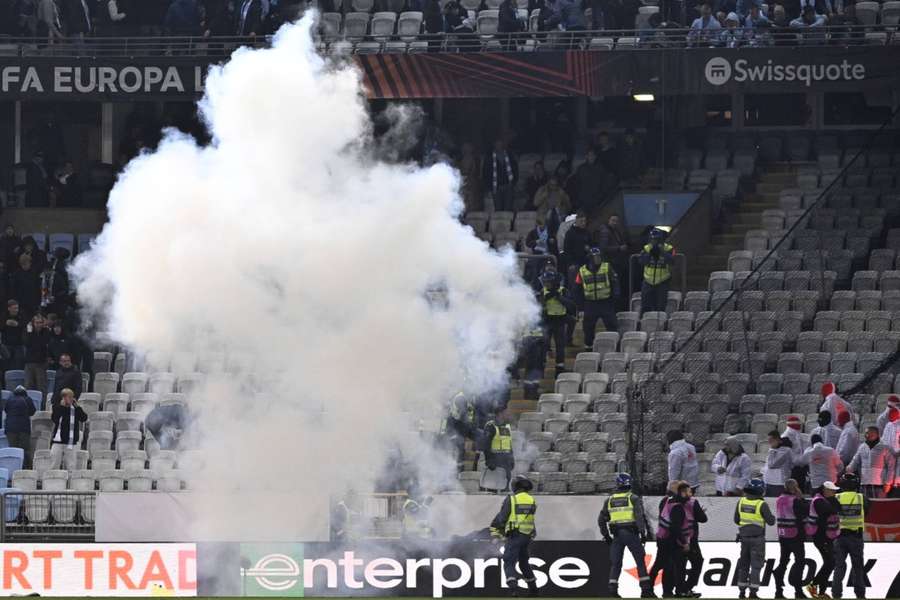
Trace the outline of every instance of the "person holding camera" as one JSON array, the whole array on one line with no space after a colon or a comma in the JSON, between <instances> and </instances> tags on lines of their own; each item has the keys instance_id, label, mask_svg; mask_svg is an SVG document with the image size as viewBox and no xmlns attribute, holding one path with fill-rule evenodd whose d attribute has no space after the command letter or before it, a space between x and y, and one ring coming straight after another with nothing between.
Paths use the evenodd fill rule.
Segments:
<instances>
[{"instance_id":1,"label":"person holding camera","mask_svg":"<svg viewBox=\"0 0 900 600\"><path fill-rule=\"evenodd\" d=\"M70 388L62 389L60 403L53 407L51 417L53 425L53 434L51 440L51 469L60 469L63 464L63 458L65 455L65 469L75 470L75 451L79 450L80 442L81 424L87 421L87 415L77 403L74 393Z\"/></svg>"},{"instance_id":2,"label":"person holding camera","mask_svg":"<svg viewBox=\"0 0 900 600\"><path fill-rule=\"evenodd\" d=\"M650 232L650 242L644 246L640 256L640 262L643 268L643 278L641 296L641 314L651 311L665 311L672 274L675 253L673 246L666 242L666 232L659 228L653 228Z\"/></svg>"}]
</instances>

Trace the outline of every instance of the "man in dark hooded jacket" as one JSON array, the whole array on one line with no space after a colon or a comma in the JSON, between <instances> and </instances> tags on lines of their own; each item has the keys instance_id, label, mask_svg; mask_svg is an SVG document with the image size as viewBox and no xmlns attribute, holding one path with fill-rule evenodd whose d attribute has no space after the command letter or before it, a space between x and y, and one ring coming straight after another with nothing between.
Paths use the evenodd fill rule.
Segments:
<instances>
[{"instance_id":1,"label":"man in dark hooded jacket","mask_svg":"<svg viewBox=\"0 0 900 600\"><path fill-rule=\"evenodd\" d=\"M16 387L11 397L6 401L4 406L5 420L4 424L7 438L10 447L21 448L25 453L23 468L29 469L31 464L31 417L37 412L33 402L28 396L26 389L21 385Z\"/></svg>"}]
</instances>

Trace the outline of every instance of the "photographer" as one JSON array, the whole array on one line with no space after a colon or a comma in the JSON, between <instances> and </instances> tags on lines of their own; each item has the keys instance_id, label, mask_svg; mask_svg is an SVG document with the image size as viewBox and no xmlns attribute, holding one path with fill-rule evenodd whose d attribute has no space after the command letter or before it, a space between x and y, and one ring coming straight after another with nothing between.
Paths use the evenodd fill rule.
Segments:
<instances>
[{"instance_id":1,"label":"photographer","mask_svg":"<svg viewBox=\"0 0 900 600\"><path fill-rule=\"evenodd\" d=\"M659 228L653 228L650 232L650 242L644 246L640 255L640 263L643 268L643 278L641 296L641 314L650 311L665 311L667 302L674 259L674 248L666 242L666 232Z\"/></svg>"},{"instance_id":2,"label":"photographer","mask_svg":"<svg viewBox=\"0 0 900 600\"><path fill-rule=\"evenodd\" d=\"M51 440L51 469L60 469L63 464L63 456L66 455L65 468L69 470L75 470L75 451L79 449L80 443L80 424L87 421L87 415L81 407L77 405L74 393L70 388L62 389L60 404L53 406L51 418L53 425L53 434Z\"/></svg>"}]
</instances>

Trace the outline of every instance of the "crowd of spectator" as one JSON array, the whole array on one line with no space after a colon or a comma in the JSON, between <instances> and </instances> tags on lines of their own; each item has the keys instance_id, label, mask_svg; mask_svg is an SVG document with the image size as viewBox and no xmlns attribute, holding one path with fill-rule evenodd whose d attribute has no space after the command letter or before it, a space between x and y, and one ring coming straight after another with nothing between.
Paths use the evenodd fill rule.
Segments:
<instances>
[{"instance_id":1,"label":"crowd of spectator","mask_svg":"<svg viewBox=\"0 0 900 600\"><path fill-rule=\"evenodd\" d=\"M286 20L285 14L278 0L0 0L0 34L54 39L69 38L172 35L177 36L251 36L272 34Z\"/></svg>"}]
</instances>

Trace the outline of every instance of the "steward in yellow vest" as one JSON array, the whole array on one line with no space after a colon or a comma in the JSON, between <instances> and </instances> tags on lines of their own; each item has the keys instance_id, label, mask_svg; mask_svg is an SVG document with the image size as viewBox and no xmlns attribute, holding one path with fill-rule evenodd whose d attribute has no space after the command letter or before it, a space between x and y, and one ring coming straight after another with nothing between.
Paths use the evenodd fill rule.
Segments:
<instances>
[{"instance_id":1,"label":"steward in yellow vest","mask_svg":"<svg viewBox=\"0 0 900 600\"><path fill-rule=\"evenodd\" d=\"M410 497L404 503L402 507L402 528L403 536L406 537L429 539L434 537L434 533L429 521L429 506L431 502L431 497L417 500Z\"/></svg>"},{"instance_id":2,"label":"steward in yellow vest","mask_svg":"<svg viewBox=\"0 0 900 600\"><path fill-rule=\"evenodd\" d=\"M758 598L758 591L760 586L762 570L765 563L765 528L776 524L776 519L763 497L765 490L765 483L760 479L751 479L744 489L746 495L740 498L735 508L734 521L739 527L740 555L736 570L736 576L741 598L746 598L749 587L749 598Z\"/></svg>"},{"instance_id":3,"label":"steward in yellow vest","mask_svg":"<svg viewBox=\"0 0 900 600\"><path fill-rule=\"evenodd\" d=\"M536 534L535 522L536 502L529 492L534 488L532 482L524 476L517 476L512 483L512 494L505 499L500 510L491 523L491 532L497 541L505 538L503 549L503 565L507 586L516 591L519 584L516 569L517 564L529 591L529 596L537 596L538 591L534 573L530 563L529 545Z\"/></svg>"},{"instance_id":4,"label":"steward in yellow vest","mask_svg":"<svg viewBox=\"0 0 900 600\"><path fill-rule=\"evenodd\" d=\"M655 228L651 230L649 243L644 246L640 255L640 263L643 269L643 280L641 294L641 313L652 311L665 311L672 274L675 252L673 247L665 241L667 234L663 229Z\"/></svg>"},{"instance_id":5,"label":"steward in yellow vest","mask_svg":"<svg viewBox=\"0 0 900 600\"><path fill-rule=\"evenodd\" d=\"M605 261L602 252L599 248L591 248L586 265L581 266L576 277L577 302L583 306L584 315L583 324L585 351L592 351L596 327L598 320L603 320L605 331L617 331L617 326L615 302L620 293L620 286L617 275L610 263Z\"/></svg>"},{"instance_id":6,"label":"steward in yellow vest","mask_svg":"<svg viewBox=\"0 0 900 600\"><path fill-rule=\"evenodd\" d=\"M647 524L645 518L641 499L632 492L632 477L627 473L619 473L616 477L616 485L617 491L606 500L601 511L598 522L603 538L610 547L610 570L608 586L611 597L618 597L618 582L621 572L624 553L626 547L634 559L642 592L640 597L647 598L655 597L652 584L646 568L645 555L643 544L646 540Z\"/></svg>"},{"instance_id":7,"label":"steward in yellow vest","mask_svg":"<svg viewBox=\"0 0 900 600\"><path fill-rule=\"evenodd\" d=\"M556 366L557 375L565 369L565 357L567 316L575 313L575 306L562 283L560 273L549 270L541 274L541 288L537 294L537 299L542 309L542 323L544 332L545 348L549 353L551 340L555 346Z\"/></svg>"},{"instance_id":8,"label":"steward in yellow vest","mask_svg":"<svg viewBox=\"0 0 900 600\"><path fill-rule=\"evenodd\" d=\"M847 473L842 476L839 482L841 491L835 495L839 504L839 520L840 534L834 541L834 568L832 589L834 598L842 598L843 584L846 573L846 561L850 558L851 568L849 584L853 587L855 596L859 598L865 597L866 583L864 564L864 542L865 516L869 501L859 491L860 484L859 479L855 474Z\"/></svg>"}]
</instances>

